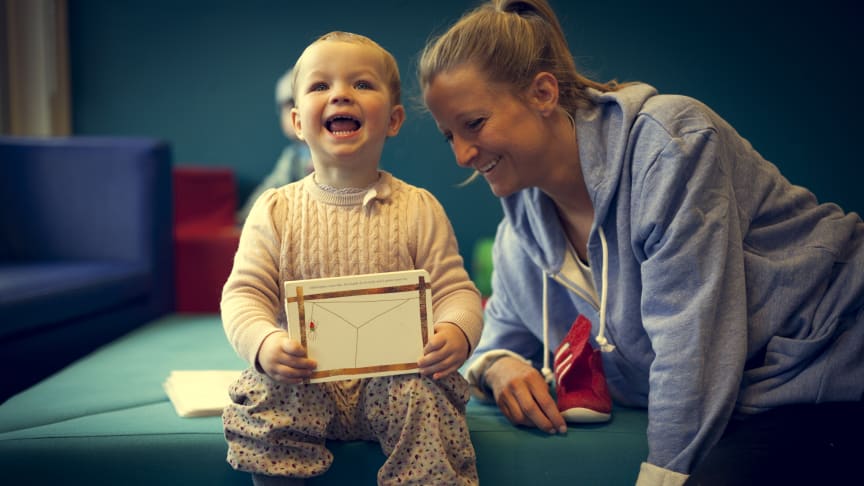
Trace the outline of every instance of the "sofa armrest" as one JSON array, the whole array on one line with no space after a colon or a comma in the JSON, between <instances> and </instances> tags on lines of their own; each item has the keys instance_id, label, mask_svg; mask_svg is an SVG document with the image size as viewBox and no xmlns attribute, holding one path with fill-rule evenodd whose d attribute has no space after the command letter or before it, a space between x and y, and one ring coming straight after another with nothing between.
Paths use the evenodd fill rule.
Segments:
<instances>
[{"instance_id":1,"label":"sofa armrest","mask_svg":"<svg viewBox=\"0 0 864 486\"><path fill-rule=\"evenodd\" d=\"M121 261L141 264L152 270L155 286L166 287L157 308L170 308L173 304L172 196L171 191L171 152L167 142L143 137L106 137L80 136L49 138L0 136L0 192L3 196L0 206L0 234L4 235L2 259L9 261L84 260Z\"/></svg>"}]
</instances>

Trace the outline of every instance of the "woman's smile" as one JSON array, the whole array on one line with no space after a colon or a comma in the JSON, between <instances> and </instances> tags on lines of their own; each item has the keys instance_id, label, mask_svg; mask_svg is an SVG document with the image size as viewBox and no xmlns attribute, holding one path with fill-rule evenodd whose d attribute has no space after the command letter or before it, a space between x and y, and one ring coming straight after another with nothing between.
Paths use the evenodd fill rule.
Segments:
<instances>
[{"instance_id":1,"label":"woman's smile","mask_svg":"<svg viewBox=\"0 0 864 486\"><path fill-rule=\"evenodd\" d=\"M487 173L494 169L498 164L500 160L500 157L499 157L482 166L477 167L477 170L482 173Z\"/></svg>"}]
</instances>

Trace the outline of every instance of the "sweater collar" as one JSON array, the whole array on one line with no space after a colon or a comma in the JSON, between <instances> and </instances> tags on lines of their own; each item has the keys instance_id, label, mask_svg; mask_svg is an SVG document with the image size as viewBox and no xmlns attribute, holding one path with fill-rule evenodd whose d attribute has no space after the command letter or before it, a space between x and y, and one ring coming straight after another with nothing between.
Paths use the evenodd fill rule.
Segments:
<instances>
[{"instance_id":1,"label":"sweater collar","mask_svg":"<svg viewBox=\"0 0 864 486\"><path fill-rule=\"evenodd\" d=\"M382 201L389 199L392 193L392 175L388 172L379 169L379 177L377 182L364 192L348 193L336 193L325 190L318 186L314 179L314 173L308 175L303 182L304 188L310 195L312 199L328 205L343 206L357 206L368 207L372 202L377 200Z\"/></svg>"}]
</instances>

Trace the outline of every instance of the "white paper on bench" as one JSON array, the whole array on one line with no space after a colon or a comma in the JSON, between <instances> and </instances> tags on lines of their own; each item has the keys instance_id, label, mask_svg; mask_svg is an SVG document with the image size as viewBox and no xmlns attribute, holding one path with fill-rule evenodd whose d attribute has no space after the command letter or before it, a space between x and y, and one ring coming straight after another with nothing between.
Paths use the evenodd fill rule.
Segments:
<instances>
[{"instance_id":1,"label":"white paper on bench","mask_svg":"<svg viewBox=\"0 0 864 486\"><path fill-rule=\"evenodd\" d=\"M216 416L221 414L222 410L230 401L228 394L228 387L239 378L241 371L235 370L176 370L171 372L163 385L165 391L179 416L188 417Z\"/></svg>"}]
</instances>

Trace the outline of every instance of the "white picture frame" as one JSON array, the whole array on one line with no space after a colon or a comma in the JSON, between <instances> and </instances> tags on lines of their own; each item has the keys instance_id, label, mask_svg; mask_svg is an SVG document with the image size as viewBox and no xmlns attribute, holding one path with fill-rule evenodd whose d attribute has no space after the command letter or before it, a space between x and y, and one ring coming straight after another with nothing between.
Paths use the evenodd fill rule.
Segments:
<instances>
[{"instance_id":1,"label":"white picture frame","mask_svg":"<svg viewBox=\"0 0 864 486\"><path fill-rule=\"evenodd\" d=\"M433 324L431 282L428 271L416 270L327 278L289 281L284 282L284 301L290 336L300 342L309 357L316 360L318 365L309 382L316 383L347 379L413 373L419 371L416 363L423 353L423 349L431 336Z\"/></svg>"}]
</instances>

